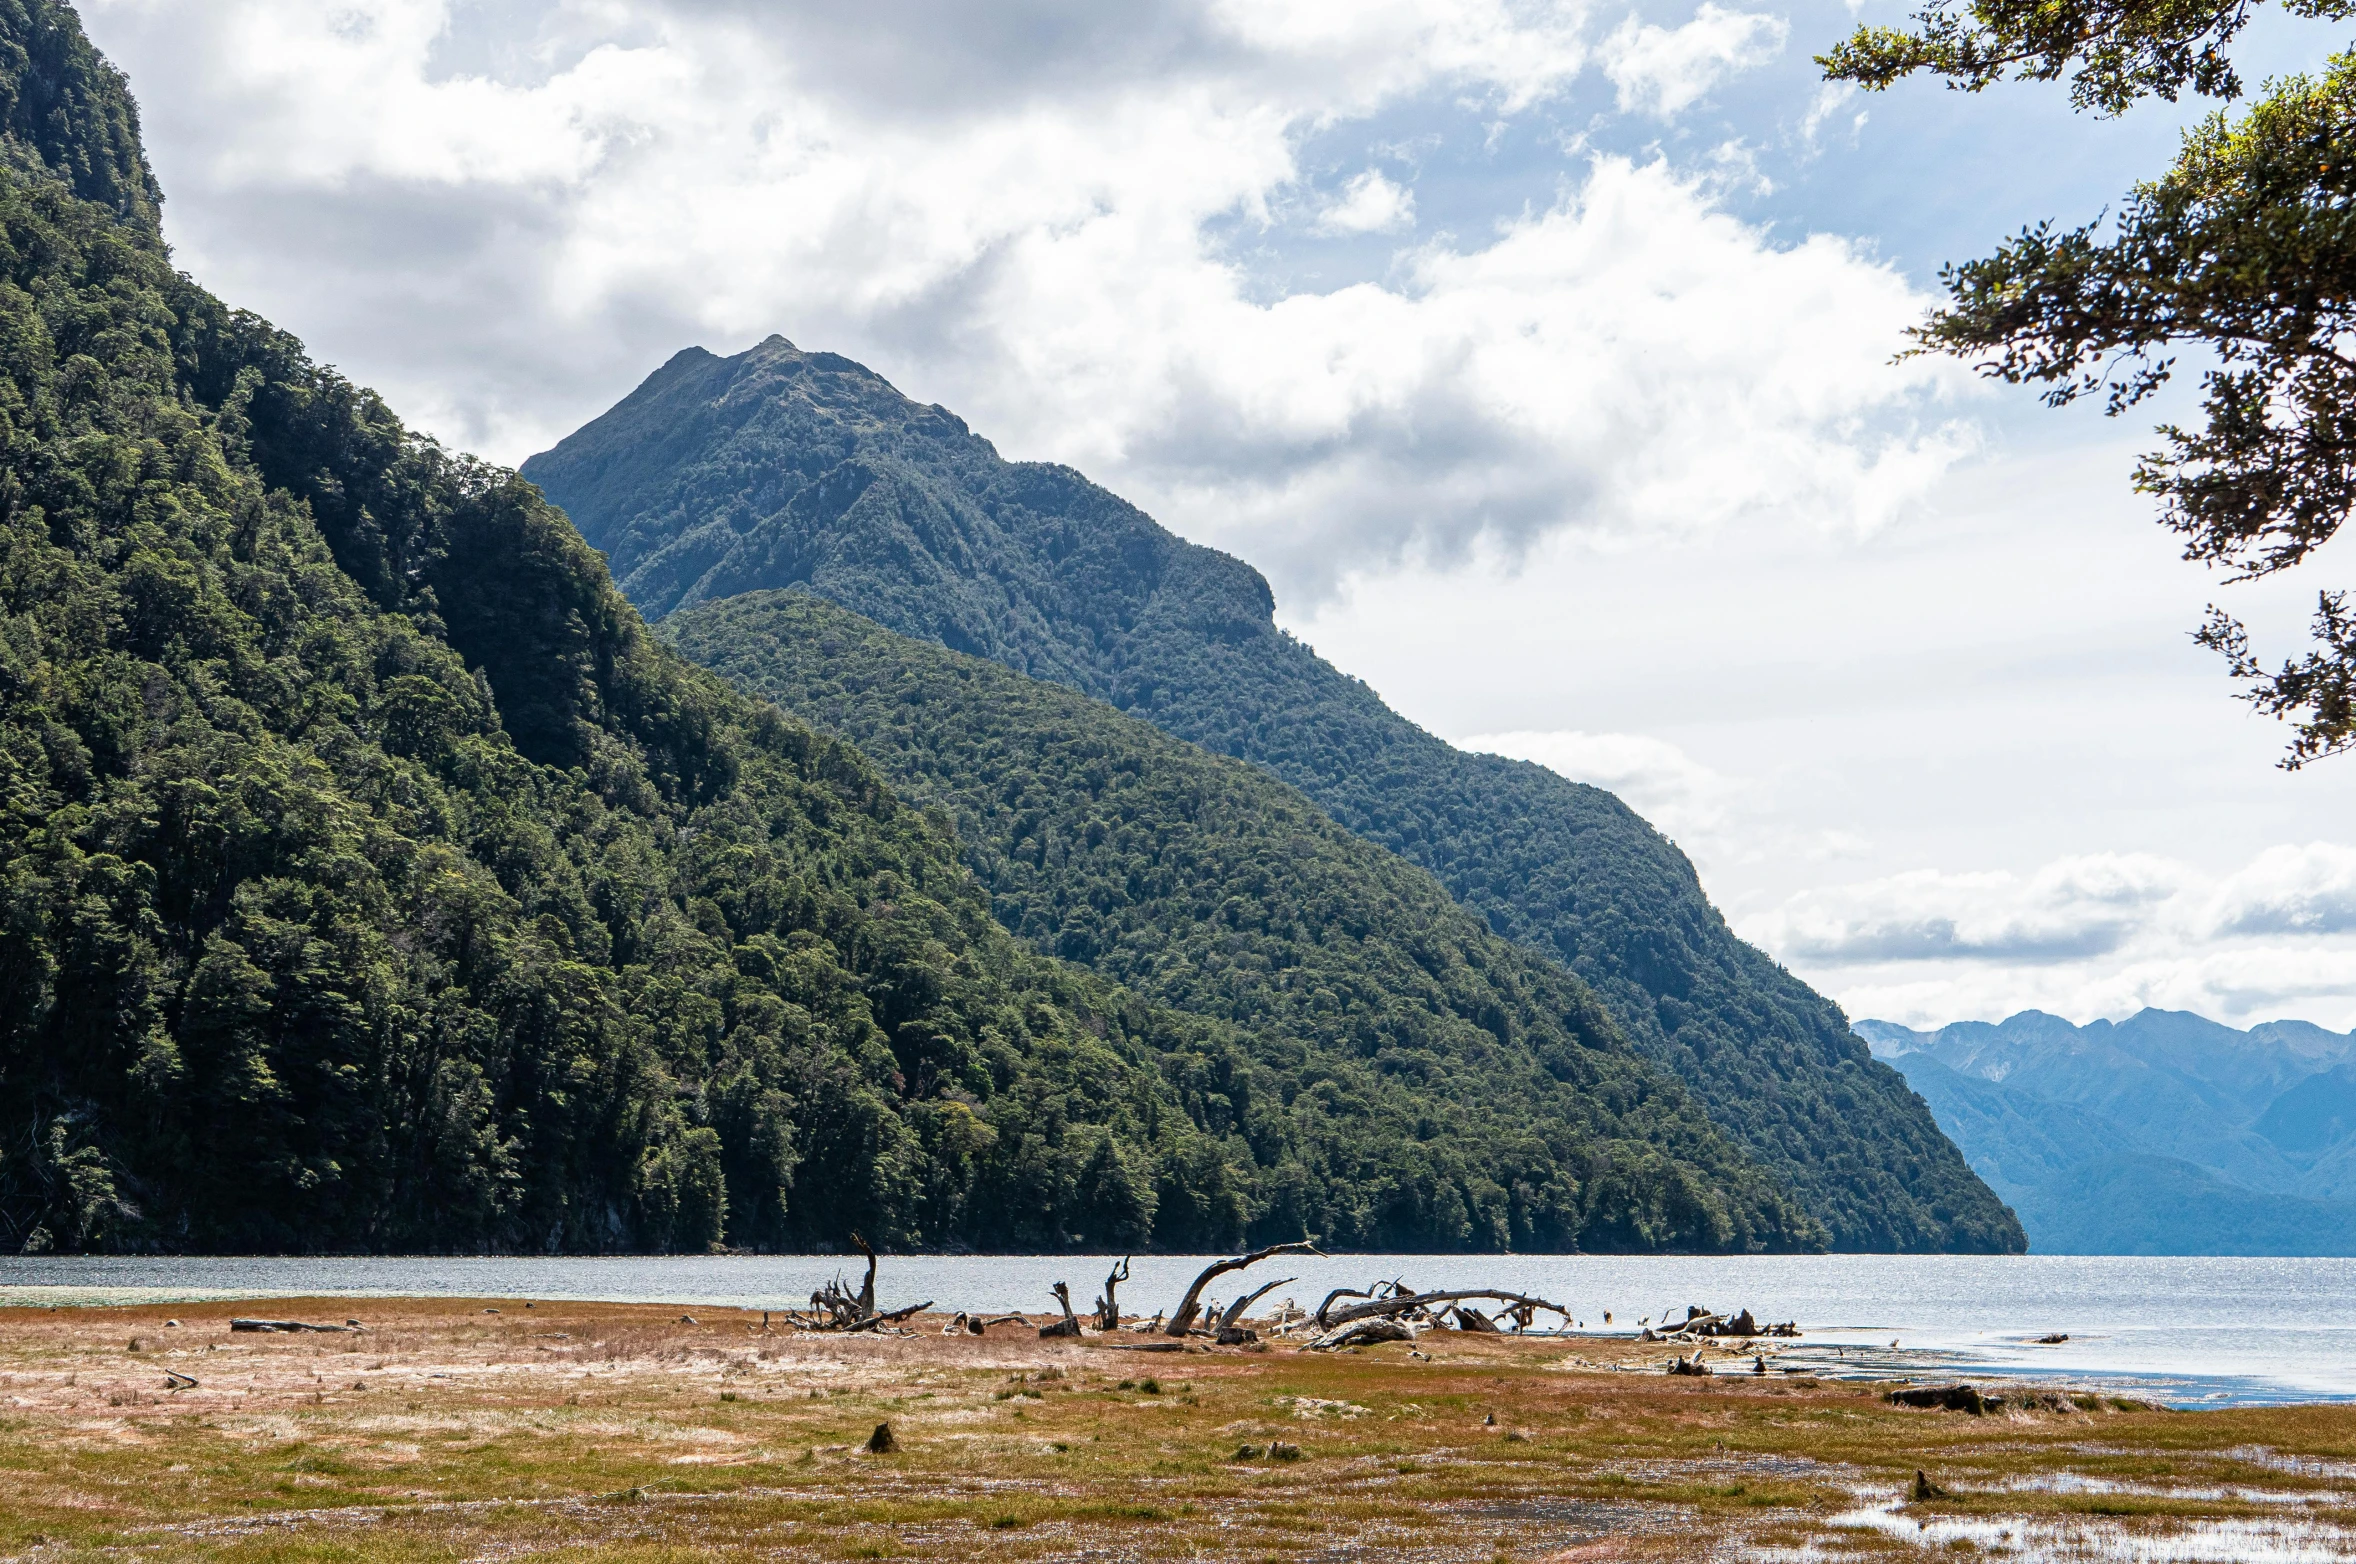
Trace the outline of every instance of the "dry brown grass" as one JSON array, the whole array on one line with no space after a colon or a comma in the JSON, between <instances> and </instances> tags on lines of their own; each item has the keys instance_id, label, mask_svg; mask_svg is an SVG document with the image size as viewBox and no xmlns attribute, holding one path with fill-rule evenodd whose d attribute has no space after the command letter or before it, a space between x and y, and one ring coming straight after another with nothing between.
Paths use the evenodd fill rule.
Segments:
<instances>
[{"instance_id":1,"label":"dry brown grass","mask_svg":"<svg viewBox=\"0 0 2356 1564\"><path fill-rule=\"evenodd\" d=\"M2356 1556L2356 1408L2314 1407L2186 1414L2110 1410L1975 1417L1888 1407L1873 1387L1766 1375L1673 1380L1657 1371L1663 1348L1432 1333L1422 1343L1327 1357L1289 1349L1144 1355L1002 1327L988 1336L833 1337L761 1331L758 1313L507 1300L276 1301L266 1304L0 1311L0 1557L266 1560L770 1557L808 1559L1637 1560L1909 1556L2130 1557L2160 1540L2211 1557ZM236 1313L367 1324L358 1335L232 1335ZM1956 1497L1924 1504L1903 1501L1918 1468ZM863 1446L887 1420L900 1449L877 1457ZM170 1391L167 1369L199 1381Z\"/></svg>"}]
</instances>

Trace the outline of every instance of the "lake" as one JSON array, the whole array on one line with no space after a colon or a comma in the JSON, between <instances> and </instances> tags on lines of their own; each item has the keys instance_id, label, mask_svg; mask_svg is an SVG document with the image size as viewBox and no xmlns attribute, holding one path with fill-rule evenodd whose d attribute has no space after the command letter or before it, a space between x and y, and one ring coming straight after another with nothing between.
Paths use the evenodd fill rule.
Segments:
<instances>
[{"instance_id":1,"label":"lake","mask_svg":"<svg viewBox=\"0 0 2356 1564\"><path fill-rule=\"evenodd\" d=\"M1344 1255L1277 1259L1245 1273L1246 1285L1292 1276L1261 1307L1289 1296L1310 1308L1331 1288L1400 1277L1419 1289L1499 1285L1561 1303L1591 1332L1624 1333L1692 1304L1800 1323L1804 1339L1780 1345L1779 1363L1847 1377L1990 1375L2095 1384L2188 1407L2356 1398L2356 1259L1879 1256L1677 1257ZM861 1261L829 1256L591 1257L31 1257L0 1257L0 1305L102 1304L283 1296L466 1296L651 1302L776 1309L805 1304L811 1291L838 1273L857 1281ZM927 1300L946 1310L1047 1313L1050 1282L1069 1280L1077 1307L1095 1297L1110 1261L1077 1256L885 1257L878 1300L886 1309ZM1206 1257L1138 1256L1121 1294L1124 1310L1167 1308ZM1232 1276L1209 1289L1215 1299L1237 1296ZM2034 1338L2056 1333L2068 1342L2038 1346Z\"/></svg>"}]
</instances>

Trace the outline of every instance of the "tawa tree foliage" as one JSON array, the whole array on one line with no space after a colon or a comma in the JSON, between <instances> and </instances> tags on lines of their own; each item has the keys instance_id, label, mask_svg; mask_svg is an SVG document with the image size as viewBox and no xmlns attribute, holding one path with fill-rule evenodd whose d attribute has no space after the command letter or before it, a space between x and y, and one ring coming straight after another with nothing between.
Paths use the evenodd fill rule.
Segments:
<instances>
[{"instance_id":1,"label":"tawa tree foliage","mask_svg":"<svg viewBox=\"0 0 2356 1564\"><path fill-rule=\"evenodd\" d=\"M2316 73L2274 81L2244 114L2213 113L2186 134L2174 166L2128 193L2114 218L2069 229L2041 222L1981 259L1942 271L1951 302L1914 333L1919 350L1973 358L1990 377L2039 386L2051 406L2097 396L2113 416L2145 400L2172 377L2180 351L2201 355L2201 423L2160 427L2161 447L2138 463L2135 486L2158 499L2160 521L2183 539L2184 556L2249 580L2297 566L2337 533L2356 501L2356 52L2342 54ZM1820 59L1828 76L1879 89L1920 70L1972 91L2007 77L2045 81L2068 75L2079 107L2116 115L2145 95L2239 97L2243 86L2224 51L2254 10L2248 0L2222 5L2156 0L1980 1L1965 8L1941 3L1917 15L1915 32L1868 27ZM2223 654L2254 707L2295 724L2287 768L2356 747L2356 619L2342 591L2320 592L2310 650L2271 669L2257 657L2240 622L2214 605L2196 639ZM2356 13L2346 0L2305 1L2293 13L2336 20Z\"/></svg>"}]
</instances>

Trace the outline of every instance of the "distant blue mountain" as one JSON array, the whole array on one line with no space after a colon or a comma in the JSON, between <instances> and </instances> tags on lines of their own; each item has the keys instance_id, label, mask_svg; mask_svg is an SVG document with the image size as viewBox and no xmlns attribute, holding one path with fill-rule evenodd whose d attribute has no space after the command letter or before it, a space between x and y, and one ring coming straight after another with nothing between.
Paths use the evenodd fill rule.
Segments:
<instances>
[{"instance_id":1,"label":"distant blue mountain","mask_svg":"<svg viewBox=\"0 0 2356 1564\"><path fill-rule=\"evenodd\" d=\"M2147 1009L2120 1023L2100 1021L2081 1027L2040 1011L2025 1011L1999 1023L1958 1023L1927 1033L1872 1019L1855 1024L1876 1055L1900 1071L1984 1180L2017 1211L2034 1251L2070 1253L2356 1255L2356 1033L2338 1034L2304 1022L2272 1022L2242 1032L2188 1013Z\"/></svg>"}]
</instances>

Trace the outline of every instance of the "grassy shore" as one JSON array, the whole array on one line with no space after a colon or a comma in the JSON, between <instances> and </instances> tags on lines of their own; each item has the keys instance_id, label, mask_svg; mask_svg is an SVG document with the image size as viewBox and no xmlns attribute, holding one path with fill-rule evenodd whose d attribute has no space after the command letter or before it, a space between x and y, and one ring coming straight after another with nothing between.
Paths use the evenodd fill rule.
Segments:
<instances>
[{"instance_id":1,"label":"grassy shore","mask_svg":"<svg viewBox=\"0 0 2356 1564\"><path fill-rule=\"evenodd\" d=\"M1115 1350L1128 1336L1059 1343L1007 1325L986 1336L837 1337L762 1330L758 1312L545 1302L345 1299L131 1308L0 1308L0 1556L29 1559L675 1559L711 1555L827 1559L1607 1560L1918 1557L2317 1559L2356 1557L2356 1406L2179 1413L2099 1404L1983 1415L1893 1407L1873 1385L1743 1372L1690 1380L1660 1373L1666 1349L1616 1342L1427 1333L1422 1342L1327 1356L1285 1348L1156 1354ZM255 1335L228 1330L235 1313L365 1325L350 1335ZM1949 1497L1913 1498L1918 1469ZM897 1450L866 1449L887 1421Z\"/></svg>"}]
</instances>

